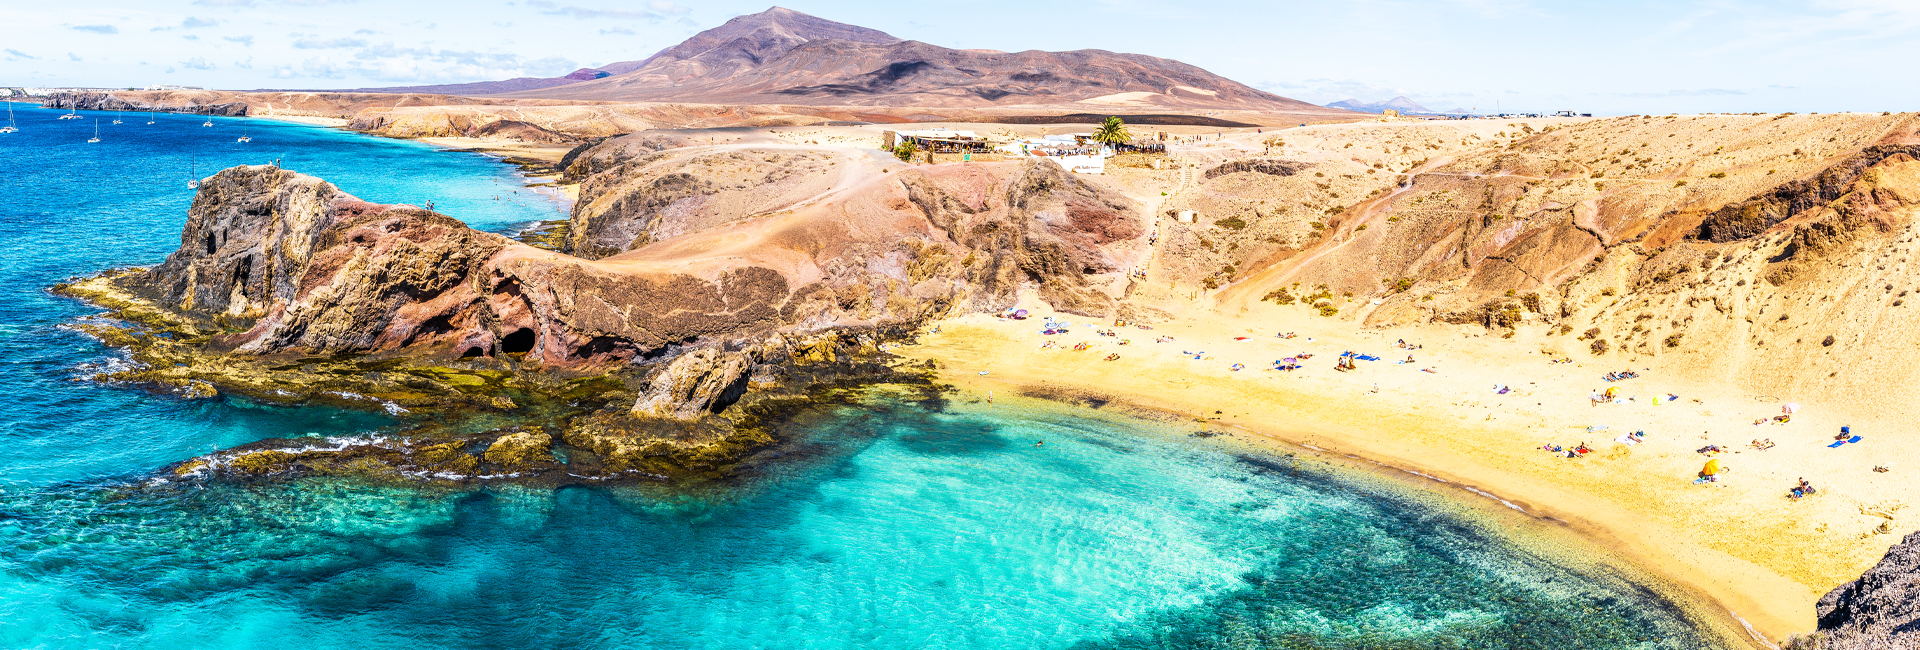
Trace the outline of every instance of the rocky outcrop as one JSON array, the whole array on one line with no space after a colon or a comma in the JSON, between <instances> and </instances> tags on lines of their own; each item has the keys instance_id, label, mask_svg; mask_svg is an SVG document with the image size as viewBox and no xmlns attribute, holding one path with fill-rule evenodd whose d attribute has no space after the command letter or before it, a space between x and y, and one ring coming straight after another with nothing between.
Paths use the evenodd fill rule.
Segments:
<instances>
[{"instance_id":1,"label":"rocky outcrop","mask_svg":"<svg viewBox=\"0 0 1920 650\"><path fill-rule=\"evenodd\" d=\"M695 420L709 413L721 410L737 401L746 392L748 376L755 363L754 353L740 351L727 351L707 348L684 355L676 359L650 379L650 389L634 404L632 412L637 415L684 420Z\"/></svg>"},{"instance_id":2,"label":"rocky outcrop","mask_svg":"<svg viewBox=\"0 0 1920 650\"><path fill-rule=\"evenodd\" d=\"M1854 182L1871 167L1897 157L1909 159L1920 155L1920 145L1896 144L1871 146L1828 168L1811 178L1792 180L1755 197L1718 208L1709 214L1688 237L1695 239L1723 243L1754 237L1794 215L1823 206L1849 192Z\"/></svg>"},{"instance_id":3,"label":"rocky outcrop","mask_svg":"<svg viewBox=\"0 0 1920 650\"><path fill-rule=\"evenodd\" d=\"M561 466L545 454L556 435L526 430L480 438L468 432L495 413L536 413L571 450L565 476L635 477L717 469L776 439L767 422L789 404L812 404L827 394L881 381L924 381L887 365L883 344L905 339L922 319L1009 305L1022 287L1033 287L1064 308L1089 313L1110 311L1112 302L1088 278L1120 267L1140 233L1134 205L1065 174L1057 165L1000 164L876 174L864 182L809 188L772 203L778 218L665 210L649 218L662 240L606 259L589 260L527 246L426 209L364 202L321 180L271 166L232 167L202 181L175 252L153 268L110 272L57 288L100 305L131 327L85 322L80 328L131 352L136 366L102 379L165 386L194 399L230 394L268 401L355 406L431 421L404 439L323 449L261 446L199 459L214 474L249 478L351 473L450 480L499 475L533 476ZM760 183L783 174L834 176L819 169L764 169L746 164L743 179ZM623 162L599 173L632 173Z\"/></svg>"},{"instance_id":4,"label":"rocky outcrop","mask_svg":"<svg viewBox=\"0 0 1920 650\"><path fill-rule=\"evenodd\" d=\"M42 104L42 108L83 110L186 113L222 116L246 116L249 111L248 104L240 101L216 101L203 103L193 98L173 102L161 101L156 98L135 96L123 97L111 93L89 92L59 93L50 96Z\"/></svg>"},{"instance_id":5,"label":"rocky outcrop","mask_svg":"<svg viewBox=\"0 0 1920 650\"><path fill-rule=\"evenodd\" d=\"M1789 646L1792 650L1904 650L1920 646L1920 533L1913 533L1891 548L1886 556L1858 580L1840 586L1821 598L1816 609L1819 618L1818 629L1815 633L1795 639Z\"/></svg>"},{"instance_id":6,"label":"rocky outcrop","mask_svg":"<svg viewBox=\"0 0 1920 650\"><path fill-rule=\"evenodd\" d=\"M305 354L404 352L411 356L449 359L517 355L549 367L599 367L658 355L675 346L704 337L776 326L788 297L788 284L777 272L755 267L721 270L708 277L666 273L623 273L533 249L499 236L471 230L457 220L413 206L369 205L322 181L270 166L227 169L206 181L189 214L180 248L163 263L124 282L138 294L185 312L246 328L214 339L212 349L255 354L294 352Z\"/></svg>"},{"instance_id":7,"label":"rocky outcrop","mask_svg":"<svg viewBox=\"0 0 1920 650\"><path fill-rule=\"evenodd\" d=\"M501 436L489 445L484 454L485 461L509 470L518 470L527 468L538 462L551 461L549 450L553 442L553 437L536 427L530 430L516 432Z\"/></svg>"}]
</instances>

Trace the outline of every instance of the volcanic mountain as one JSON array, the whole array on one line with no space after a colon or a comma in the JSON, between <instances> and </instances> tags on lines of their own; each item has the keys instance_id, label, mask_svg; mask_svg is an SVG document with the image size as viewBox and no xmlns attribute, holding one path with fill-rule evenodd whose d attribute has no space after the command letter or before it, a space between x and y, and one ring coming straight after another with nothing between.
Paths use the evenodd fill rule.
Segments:
<instances>
[{"instance_id":1,"label":"volcanic mountain","mask_svg":"<svg viewBox=\"0 0 1920 650\"><path fill-rule=\"evenodd\" d=\"M1001 52L989 50L957 50L899 38L876 30L831 21L776 6L761 13L740 16L642 60L615 63L595 68L612 76L561 85L533 79L544 87L491 90L472 93L509 97L639 102L904 106L980 106L1082 102L1118 105L1328 112L1325 108L1259 91L1191 65L1155 57L1098 50ZM412 92L418 89L396 88L391 92Z\"/></svg>"},{"instance_id":2,"label":"volcanic mountain","mask_svg":"<svg viewBox=\"0 0 1920 650\"><path fill-rule=\"evenodd\" d=\"M1353 99L1342 100L1328 104L1327 107L1366 113L1381 113L1389 109L1395 110L1402 114L1434 114L1438 112L1428 109L1407 97L1401 96L1385 101L1368 103Z\"/></svg>"}]
</instances>

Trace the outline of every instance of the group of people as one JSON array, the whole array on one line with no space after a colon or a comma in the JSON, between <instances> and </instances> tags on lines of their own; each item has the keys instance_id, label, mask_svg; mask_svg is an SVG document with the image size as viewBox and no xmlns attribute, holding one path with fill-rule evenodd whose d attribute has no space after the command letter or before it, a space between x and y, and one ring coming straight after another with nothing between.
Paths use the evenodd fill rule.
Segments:
<instances>
[{"instance_id":1,"label":"group of people","mask_svg":"<svg viewBox=\"0 0 1920 650\"><path fill-rule=\"evenodd\" d=\"M1564 448L1559 445L1550 443L1542 445L1541 449L1569 458L1580 458L1594 451L1587 443L1583 442L1577 446L1572 448Z\"/></svg>"},{"instance_id":2,"label":"group of people","mask_svg":"<svg viewBox=\"0 0 1920 650\"><path fill-rule=\"evenodd\" d=\"M1604 376L1603 380L1609 382L1615 382L1639 377L1638 373L1628 370L1627 371L1611 372Z\"/></svg>"}]
</instances>

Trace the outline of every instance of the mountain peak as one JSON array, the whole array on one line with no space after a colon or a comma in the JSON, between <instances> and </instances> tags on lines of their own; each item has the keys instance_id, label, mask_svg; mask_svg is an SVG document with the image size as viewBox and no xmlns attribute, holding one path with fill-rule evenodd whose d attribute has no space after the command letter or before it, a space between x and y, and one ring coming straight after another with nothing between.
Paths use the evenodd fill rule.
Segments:
<instances>
[{"instance_id":1,"label":"mountain peak","mask_svg":"<svg viewBox=\"0 0 1920 650\"><path fill-rule=\"evenodd\" d=\"M899 42L903 40L880 31L825 19L775 5L762 12L737 16L717 27L701 32L684 42L662 50L644 60L611 64L600 68L615 75L639 69L658 60L687 60L717 49L737 49L741 55L753 60L764 60L776 57L807 41L829 39L882 44Z\"/></svg>"}]
</instances>

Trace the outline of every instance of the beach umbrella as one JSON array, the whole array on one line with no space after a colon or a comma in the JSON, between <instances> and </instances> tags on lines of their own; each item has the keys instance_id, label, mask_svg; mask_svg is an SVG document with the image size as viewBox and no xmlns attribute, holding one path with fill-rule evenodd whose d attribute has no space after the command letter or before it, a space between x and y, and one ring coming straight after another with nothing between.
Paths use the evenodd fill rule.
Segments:
<instances>
[{"instance_id":1,"label":"beach umbrella","mask_svg":"<svg viewBox=\"0 0 1920 650\"><path fill-rule=\"evenodd\" d=\"M1028 311L1023 309L1019 309L1014 312L1013 316L1016 318L1024 318L1028 316Z\"/></svg>"},{"instance_id":2,"label":"beach umbrella","mask_svg":"<svg viewBox=\"0 0 1920 650\"><path fill-rule=\"evenodd\" d=\"M1723 470L1719 459L1713 459L1708 461L1701 472L1702 476L1715 476Z\"/></svg>"},{"instance_id":3,"label":"beach umbrella","mask_svg":"<svg viewBox=\"0 0 1920 650\"><path fill-rule=\"evenodd\" d=\"M1787 414L1792 414L1797 412L1801 408L1799 404L1795 403L1787 403L1783 405L1783 412Z\"/></svg>"}]
</instances>

